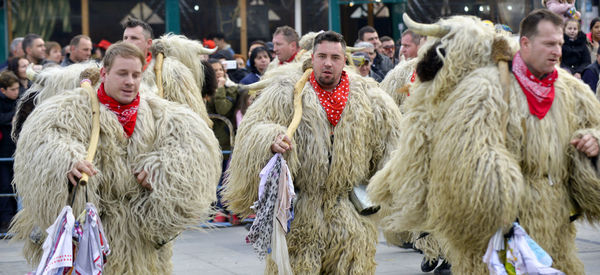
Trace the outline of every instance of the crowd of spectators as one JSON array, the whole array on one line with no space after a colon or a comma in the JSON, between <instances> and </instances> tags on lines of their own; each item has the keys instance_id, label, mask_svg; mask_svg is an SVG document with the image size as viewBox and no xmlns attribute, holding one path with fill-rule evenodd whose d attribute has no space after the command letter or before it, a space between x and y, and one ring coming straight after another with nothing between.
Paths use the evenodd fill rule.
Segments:
<instances>
[{"instance_id":1,"label":"crowd of spectators","mask_svg":"<svg viewBox=\"0 0 600 275\"><path fill-rule=\"evenodd\" d=\"M214 33L203 39L204 47L217 49L212 55L205 57L206 67L212 70L206 73L214 76L214 83L203 88L203 95L208 112L220 117L213 119L215 133L224 151L231 150L230 138L235 132L246 110L254 99L244 86L257 82L272 67L279 66L293 61L300 50L298 33L290 26L281 26L276 29L270 41L256 40L250 42L247 57L235 51L228 42L224 33ZM16 37L10 44L10 57L0 68L4 72L0 75L1 103L0 125L10 125L9 120L1 119L11 113L12 104L31 84L27 77L27 69L30 64L42 67L55 66L68 66L79 62L100 61L104 53L111 43L103 39L95 44L89 36L81 34L73 37L64 48L58 42L46 41L38 34L29 34L23 37ZM353 46L361 49L353 53L351 60L359 74L379 82L399 63L417 57L419 48L424 42L425 38L409 30L404 31L398 41L388 36L379 37L377 30L371 26L364 26L358 30L358 37ZM548 8L564 16L564 41L560 66L589 85L592 90L596 92L600 71L600 18L592 19L590 26L590 32L586 34L581 31L580 21L577 17L578 12L572 10L570 6L557 6L555 2L562 1L543 1ZM140 21L129 21L125 27L122 40L136 44L151 61L150 47L153 35L151 27ZM4 146L4 140L9 139L3 128L0 137L0 146ZM17 98L13 99L5 91L18 89ZM0 209L4 208L4 199L0 199ZM230 121L232 126L225 123L223 119ZM224 169L228 158L225 158ZM8 188L5 193L11 193ZM4 217L2 223L4 229Z\"/></svg>"}]
</instances>

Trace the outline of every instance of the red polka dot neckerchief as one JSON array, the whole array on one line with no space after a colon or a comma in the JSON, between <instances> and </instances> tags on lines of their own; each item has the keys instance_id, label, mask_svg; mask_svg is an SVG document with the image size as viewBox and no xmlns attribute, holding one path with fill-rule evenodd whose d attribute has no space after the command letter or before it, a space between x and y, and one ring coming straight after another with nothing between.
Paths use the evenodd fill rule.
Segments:
<instances>
[{"instance_id":1,"label":"red polka dot neckerchief","mask_svg":"<svg viewBox=\"0 0 600 275\"><path fill-rule=\"evenodd\" d=\"M315 78L314 71L310 77L310 82L318 97L321 105L327 114L327 118L333 126L336 126L340 119L342 113L346 105L348 99L349 93L349 78L346 72L342 71L340 82L337 85L332 92L325 91L318 83Z\"/></svg>"}]
</instances>

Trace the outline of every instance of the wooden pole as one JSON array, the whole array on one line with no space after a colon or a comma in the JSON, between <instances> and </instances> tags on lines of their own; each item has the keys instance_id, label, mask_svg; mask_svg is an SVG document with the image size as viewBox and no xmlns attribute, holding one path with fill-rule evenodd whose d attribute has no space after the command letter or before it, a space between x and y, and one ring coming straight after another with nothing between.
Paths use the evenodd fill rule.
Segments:
<instances>
[{"instance_id":1,"label":"wooden pole","mask_svg":"<svg viewBox=\"0 0 600 275\"><path fill-rule=\"evenodd\" d=\"M373 5L374 4L370 3L368 5L368 25L370 26L374 26L373 9Z\"/></svg>"},{"instance_id":2,"label":"wooden pole","mask_svg":"<svg viewBox=\"0 0 600 275\"><path fill-rule=\"evenodd\" d=\"M11 4L12 0L7 0L6 3L7 3L6 7L7 11L7 25L8 39L8 43L11 43L13 39L12 22L12 11ZM10 48L9 51L10 53Z\"/></svg>"},{"instance_id":3,"label":"wooden pole","mask_svg":"<svg viewBox=\"0 0 600 275\"><path fill-rule=\"evenodd\" d=\"M81 9L82 23L81 21L82 27L82 34L85 35L89 36L89 9L88 0L81 0Z\"/></svg>"},{"instance_id":4,"label":"wooden pole","mask_svg":"<svg viewBox=\"0 0 600 275\"><path fill-rule=\"evenodd\" d=\"M242 55L248 57L249 53L248 52L247 29L247 1L245 0L239 0L240 18L241 22L240 31L240 51Z\"/></svg>"}]
</instances>

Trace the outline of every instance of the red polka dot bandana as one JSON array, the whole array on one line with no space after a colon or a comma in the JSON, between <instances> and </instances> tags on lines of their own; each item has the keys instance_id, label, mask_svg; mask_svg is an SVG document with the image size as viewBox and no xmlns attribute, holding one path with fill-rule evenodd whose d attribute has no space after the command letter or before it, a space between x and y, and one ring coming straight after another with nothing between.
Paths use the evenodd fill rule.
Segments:
<instances>
[{"instance_id":1,"label":"red polka dot bandana","mask_svg":"<svg viewBox=\"0 0 600 275\"><path fill-rule=\"evenodd\" d=\"M314 72L312 72L310 78L310 82L318 97L321 105L327 114L327 118L333 126L336 126L340 119L342 113L346 105L349 94L349 79L347 73L344 71L342 71L340 82L338 84L332 92L330 92L323 90L316 80L315 77Z\"/></svg>"}]
</instances>

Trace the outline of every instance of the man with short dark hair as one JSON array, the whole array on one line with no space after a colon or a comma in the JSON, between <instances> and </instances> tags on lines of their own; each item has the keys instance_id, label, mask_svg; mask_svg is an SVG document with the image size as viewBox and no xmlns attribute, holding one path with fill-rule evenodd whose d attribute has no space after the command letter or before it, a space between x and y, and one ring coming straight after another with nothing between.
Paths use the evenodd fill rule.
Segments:
<instances>
[{"instance_id":1,"label":"man with short dark hair","mask_svg":"<svg viewBox=\"0 0 600 275\"><path fill-rule=\"evenodd\" d=\"M421 41L422 35L417 34L410 30L407 30L402 33L401 42L401 47L400 51L405 60L408 60L417 57L419 48Z\"/></svg>"},{"instance_id":2,"label":"man with short dark hair","mask_svg":"<svg viewBox=\"0 0 600 275\"><path fill-rule=\"evenodd\" d=\"M387 74L394 66L394 65L391 59L384 55L380 54L378 49L380 49L381 45L377 31L373 27L369 26L363 26L358 32L359 37L359 41L370 42L375 48L376 52L376 56L373 60L372 67L372 71L380 75L381 79L384 79Z\"/></svg>"},{"instance_id":3,"label":"man with short dark hair","mask_svg":"<svg viewBox=\"0 0 600 275\"><path fill-rule=\"evenodd\" d=\"M216 33L211 36L215 43L217 47L217 52L220 52L225 56L226 60L234 60L233 56L235 53L231 46L226 42L224 33L219 32L217 33Z\"/></svg>"},{"instance_id":4,"label":"man with short dark hair","mask_svg":"<svg viewBox=\"0 0 600 275\"><path fill-rule=\"evenodd\" d=\"M78 63L85 62L89 60L91 56L92 44L91 38L86 35L78 35L73 37L69 44L70 51L63 60L62 64L60 65L64 67L73 64Z\"/></svg>"},{"instance_id":5,"label":"man with short dark hair","mask_svg":"<svg viewBox=\"0 0 600 275\"><path fill-rule=\"evenodd\" d=\"M84 173L90 176L87 186L79 187L73 208L75 213L80 213L85 202L94 203L97 208L110 246L103 272L107 274L173 274L171 260L174 239L183 231L207 219L210 206L215 199L216 187L221 173L221 154L218 142L205 121L189 108L154 96L140 97L139 91L145 57L137 47L129 43L122 42L111 45L107 50L100 73L101 83L93 93L80 89L68 90L39 104L23 125L15 154L15 176L14 185L23 202L24 208L13 222L11 230L17 239L26 239L24 252L29 262L38 262L42 252L42 242L30 241L30 234L35 227L45 229L49 227L73 194L74 186ZM100 131L96 156L92 162L85 160L86 152L92 130L92 97L97 97L100 110ZM86 192L91 196L84 201ZM104 262L100 253L100 265Z\"/></svg>"},{"instance_id":6,"label":"man with short dark hair","mask_svg":"<svg viewBox=\"0 0 600 275\"><path fill-rule=\"evenodd\" d=\"M39 65L43 65L45 57L46 57L44 40L39 35L35 34L29 34L24 37L22 44L23 51L25 54L25 58L27 58L31 64Z\"/></svg>"},{"instance_id":7,"label":"man with short dark hair","mask_svg":"<svg viewBox=\"0 0 600 275\"><path fill-rule=\"evenodd\" d=\"M477 18L466 16L454 16L433 24L418 24L406 19L408 27L434 39L417 67L418 82L410 89L410 98L405 104L407 117L402 122L401 145L392 158L370 183L369 197L382 205L382 210L395 212L386 219L392 227L409 230L426 228L442 245L445 258L451 265L451 274L505 274L512 265L504 265L513 254L496 243L506 243L505 236L516 235L523 229L539 245L537 255L545 255L545 264L527 266L527 272L553 274L586 274L578 255L575 241L577 229L575 220L580 216L593 223L600 222L600 181L598 161L600 130L600 105L587 85L559 67L563 40L563 18L547 9L531 11L521 22L520 48L516 53L512 52L510 37L501 35ZM441 52L446 54L441 62L437 55Z\"/></svg>"},{"instance_id":8,"label":"man with short dark hair","mask_svg":"<svg viewBox=\"0 0 600 275\"><path fill-rule=\"evenodd\" d=\"M225 192L225 199L234 212L246 215L253 213L250 207L257 200L258 188L258 176L262 168L275 153L285 154L293 177L297 200L294 206L294 219L286 236L291 266L294 274L374 274L376 264L374 259L378 233L375 224L367 217L360 214L350 200L350 190L367 182L377 169L382 166L396 147L401 115L391 98L371 82L353 72L345 71L346 57L345 51L346 45L342 35L332 31L327 31L315 36L311 58L313 71L309 76L307 83L301 83L303 88L303 117L294 136L287 136L285 132L294 112L293 101L294 84L300 77L299 71L302 64L277 71L272 84L265 88L247 111L239 128ZM266 274L275 274L278 270L271 256L267 256Z\"/></svg>"},{"instance_id":9,"label":"man with short dark hair","mask_svg":"<svg viewBox=\"0 0 600 275\"><path fill-rule=\"evenodd\" d=\"M123 25L124 30L123 35L122 41L131 43L137 46L142 52L146 58L146 64L143 69L145 70L148 65L152 59L152 55L150 51L150 47L152 46L153 31L150 25L145 22L132 17L129 17L127 21Z\"/></svg>"},{"instance_id":10,"label":"man with short dark hair","mask_svg":"<svg viewBox=\"0 0 600 275\"><path fill-rule=\"evenodd\" d=\"M396 46L394 41L391 37L387 36L384 36L380 38L381 44L380 53L388 57L393 63L395 65L399 62L398 57L397 59L395 55L396 51Z\"/></svg>"},{"instance_id":11,"label":"man with short dark hair","mask_svg":"<svg viewBox=\"0 0 600 275\"><path fill-rule=\"evenodd\" d=\"M299 37L295 30L288 26L282 26L277 28L273 35L272 44L273 42L273 49L276 55L276 57L269 66L268 70L275 67L288 63L293 62L295 57L299 50Z\"/></svg>"}]
</instances>

